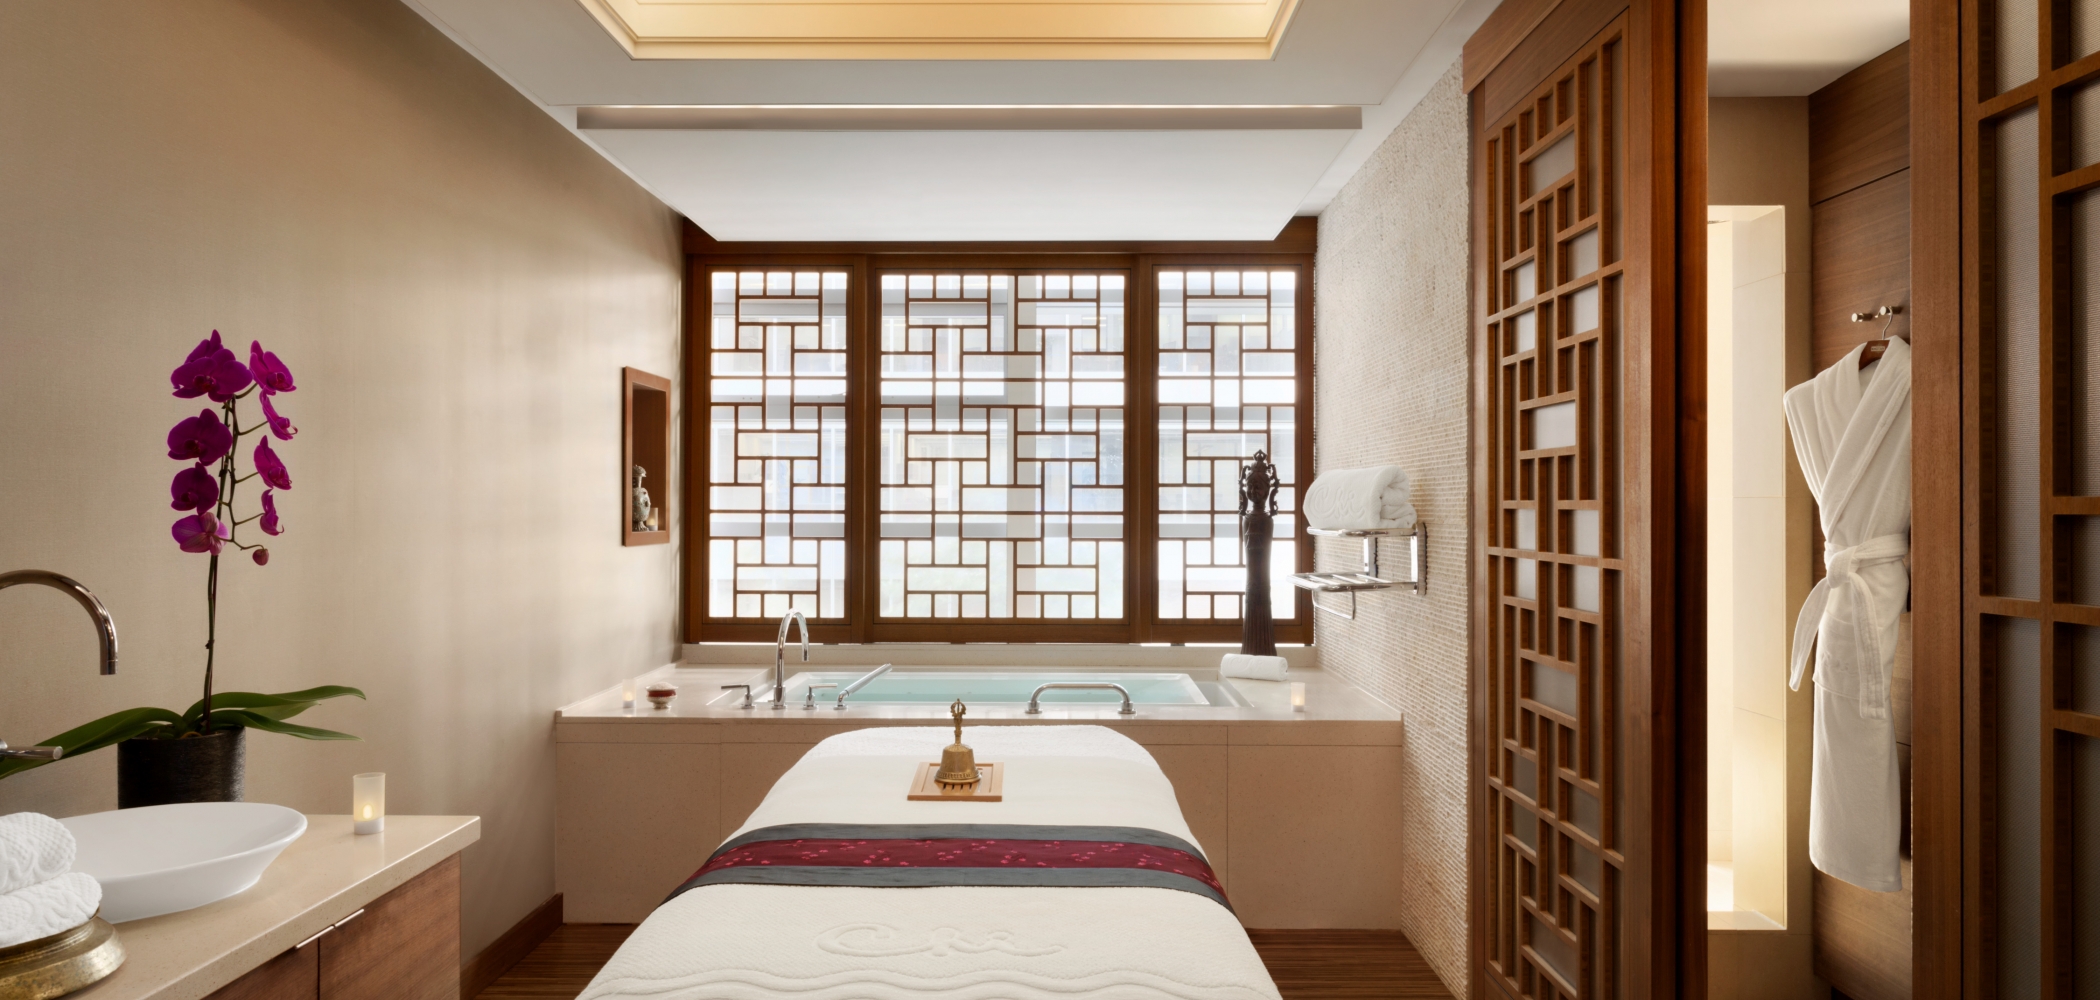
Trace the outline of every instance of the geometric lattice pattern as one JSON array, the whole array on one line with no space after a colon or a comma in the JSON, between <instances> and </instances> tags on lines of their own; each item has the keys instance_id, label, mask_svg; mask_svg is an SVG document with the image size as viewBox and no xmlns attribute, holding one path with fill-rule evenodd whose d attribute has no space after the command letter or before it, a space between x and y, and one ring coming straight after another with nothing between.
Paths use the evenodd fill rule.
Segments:
<instances>
[{"instance_id":1,"label":"geometric lattice pattern","mask_svg":"<svg viewBox=\"0 0 2100 1000\"><path fill-rule=\"evenodd\" d=\"M880 543L879 617L885 619L1123 619L1125 615L1126 274L1119 272L911 272L881 274Z\"/></svg>"},{"instance_id":2,"label":"geometric lattice pattern","mask_svg":"<svg viewBox=\"0 0 2100 1000\"><path fill-rule=\"evenodd\" d=\"M1164 269L1157 272L1158 333L1158 619L1239 619L1246 581L1238 514L1240 469L1259 451L1266 451L1280 478L1271 561L1271 608L1277 622L1295 619L1297 603L1289 578L1296 570L1299 544L1297 439L1299 376L1297 325L1299 272L1296 268L1256 269Z\"/></svg>"},{"instance_id":3,"label":"geometric lattice pattern","mask_svg":"<svg viewBox=\"0 0 2100 1000\"><path fill-rule=\"evenodd\" d=\"M2092 5L2008 0L1964 9L1963 142L1976 161L1963 163L1965 265L1979 281L1967 294L1974 400L1964 400L1964 510L1976 512L1964 529L1974 557L1965 561L1965 631L1978 656L1965 658L1966 763L1964 815L1977 835L1964 839L1964 868L1977 879L1966 963L1979 969L1983 996L2061 998L2100 996L2100 404L2100 108L2100 34Z\"/></svg>"},{"instance_id":4,"label":"geometric lattice pattern","mask_svg":"<svg viewBox=\"0 0 2100 1000\"><path fill-rule=\"evenodd\" d=\"M712 273L708 387L707 552L708 617L777 619L792 607L813 619L845 618L847 449L846 416L848 273L843 271L716 271Z\"/></svg>"},{"instance_id":5,"label":"geometric lattice pattern","mask_svg":"<svg viewBox=\"0 0 2100 1000\"><path fill-rule=\"evenodd\" d=\"M1486 631L1485 796L1491 858L1485 868L1487 970L1514 996L1547 998L1619 996L1622 895L1626 862L1618 828L1624 784L1619 606L1622 574L1620 483L1621 255L1623 17L1499 123L1483 131L1476 162L1483 172L1487 287L1480 356L1490 361L1485 437L1491 517L1485 527L1491 622Z\"/></svg>"}]
</instances>

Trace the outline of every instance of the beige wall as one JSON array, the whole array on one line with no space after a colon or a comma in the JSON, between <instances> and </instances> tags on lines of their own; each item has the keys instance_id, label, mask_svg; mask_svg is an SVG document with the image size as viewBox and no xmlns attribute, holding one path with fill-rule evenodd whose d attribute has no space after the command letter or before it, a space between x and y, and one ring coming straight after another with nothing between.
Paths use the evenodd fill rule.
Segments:
<instances>
[{"instance_id":1,"label":"beige wall","mask_svg":"<svg viewBox=\"0 0 2100 1000\"><path fill-rule=\"evenodd\" d=\"M1401 781L1386 793L1400 797L1402 820L1394 834L1403 876L1402 928L1457 996L1466 983L1466 870L1468 408L1468 259L1467 110L1455 64L1321 215L1317 264L1317 469L1396 464L1410 472L1417 511L1430 528L1429 590L1425 595L1394 591L1361 596L1355 622L1320 614L1316 619L1322 666L1356 681L1406 713ZM1359 543L1322 540L1320 570L1360 567ZM1404 560L1404 547L1388 542L1382 559Z\"/></svg>"},{"instance_id":2,"label":"beige wall","mask_svg":"<svg viewBox=\"0 0 2100 1000\"><path fill-rule=\"evenodd\" d=\"M49 589L16 587L0 595L0 737L24 745L116 708L192 702L202 670L204 557L179 553L169 538L167 427L199 406L169 397L168 369L215 326L241 347L258 337L286 358L301 386L284 404L302 433L280 449L294 476L270 567L228 561L221 592L221 689L283 690L330 682L364 686L371 701L322 707L309 720L363 735L364 743L312 743L258 734L249 745L249 797L316 812L346 812L352 772L386 770L395 813L480 813L485 839L465 854L465 954L470 956L554 891L552 708L676 656L675 547L621 548L619 367L673 374L679 355L679 249L674 215L396 0L10 0L0 13L0 405L0 569L43 567L80 578L107 601L123 638L121 674L97 678L90 629L78 608ZM0 780L0 813L32 808L63 815L114 807L113 751Z\"/></svg>"}]
</instances>

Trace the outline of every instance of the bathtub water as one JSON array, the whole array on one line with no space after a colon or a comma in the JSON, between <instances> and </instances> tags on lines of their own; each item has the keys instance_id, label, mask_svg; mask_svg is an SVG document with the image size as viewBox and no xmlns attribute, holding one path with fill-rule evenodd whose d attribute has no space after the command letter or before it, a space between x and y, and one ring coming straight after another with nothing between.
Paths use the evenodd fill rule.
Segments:
<instances>
[{"instance_id":1,"label":"bathtub water","mask_svg":"<svg viewBox=\"0 0 2100 1000\"><path fill-rule=\"evenodd\" d=\"M1113 682L1128 690L1134 705L1175 706L1241 705L1245 703L1221 684L1197 682L1188 673L1106 671L980 670L892 670L847 697L847 705L900 704L946 705L959 698L967 704L1026 704L1039 685L1052 682ZM867 673L863 671L805 671L789 678L786 701L790 706L804 703L810 684L837 684L840 689ZM1121 695L1110 689L1054 689L1043 693L1039 701L1045 705L1120 704ZM819 689L816 694L819 703L835 703L838 689ZM764 702L766 694L754 690L753 696Z\"/></svg>"}]
</instances>

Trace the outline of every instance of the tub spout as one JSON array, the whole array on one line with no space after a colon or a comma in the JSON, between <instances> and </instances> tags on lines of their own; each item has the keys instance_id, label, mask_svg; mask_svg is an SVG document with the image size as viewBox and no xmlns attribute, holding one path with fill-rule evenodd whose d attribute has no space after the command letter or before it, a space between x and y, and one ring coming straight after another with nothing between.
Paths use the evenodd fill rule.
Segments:
<instances>
[{"instance_id":1,"label":"tub spout","mask_svg":"<svg viewBox=\"0 0 2100 1000\"><path fill-rule=\"evenodd\" d=\"M112 617L101 601L79 582L62 575L44 570L20 570L0 574L0 589L22 584L39 584L63 591L76 600L89 614L97 631L100 647L100 675L113 675L117 672L118 652L118 641Z\"/></svg>"},{"instance_id":2,"label":"tub spout","mask_svg":"<svg viewBox=\"0 0 2100 1000\"><path fill-rule=\"evenodd\" d=\"M798 610L791 609L783 616L777 638L772 709L784 710L785 687L784 656L791 626L799 627L803 662L807 663L809 656L809 629L805 616Z\"/></svg>"}]
</instances>

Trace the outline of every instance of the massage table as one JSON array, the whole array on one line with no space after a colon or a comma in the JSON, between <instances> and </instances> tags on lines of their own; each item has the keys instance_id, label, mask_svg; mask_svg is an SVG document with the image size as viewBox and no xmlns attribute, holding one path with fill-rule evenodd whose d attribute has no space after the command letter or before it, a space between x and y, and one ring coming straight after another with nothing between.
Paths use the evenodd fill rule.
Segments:
<instances>
[{"instance_id":1,"label":"massage table","mask_svg":"<svg viewBox=\"0 0 2100 1000\"><path fill-rule=\"evenodd\" d=\"M1151 756L1130 739L1100 726L973 727L965 734L979 761L1004 763L1002 802L906 801L913 774L953 739L948 728L868 728L832 737L814 747L776 783L747 822L638 927L578 1000L921 1000L1039 1000L1171 998L1178 1000L1278 1000L1277 991L1184 821L1170 783Z\"/></svg>"}]
</instances>

